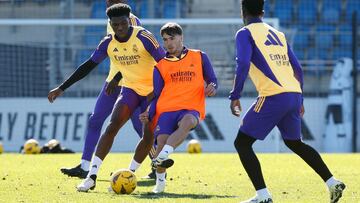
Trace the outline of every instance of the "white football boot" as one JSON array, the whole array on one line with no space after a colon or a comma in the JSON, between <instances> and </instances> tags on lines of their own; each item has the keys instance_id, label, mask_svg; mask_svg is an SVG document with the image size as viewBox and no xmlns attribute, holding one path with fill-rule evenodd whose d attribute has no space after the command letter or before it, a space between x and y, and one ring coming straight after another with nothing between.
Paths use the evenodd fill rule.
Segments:
<instances>
[{"instance_id":1,"label":"white football boot","mask_svg":"<svg viewBox=\"0 0 360 203\"><path fill-rule=\"evenodd\" d=\"M252 198L245 201L239 203L273 203L272 198L270 196L262 197L256 196Z\"/></svg>"},{"instance_id":2,"label":"white football boot","mask_svg":"<svg viewBox=\"0 0 360 203\"><path fill-rule=\"evenodd\" d=\"M159 179L157 179L156 182L156 184L153 190L151 191L156 194L164 192L166 184L166 180L164 179L165 180Z\"/></svg>"},{"instance_id":3,"label":"white football boot","mask_svg":"<svg viewBox=\"0 0 360 203\"><path fill-rule=\"evenodd\" d=\"M77 191L82 192L88 192L90 190L94 190L94 189L96 185L96 177L97 176L93 175L90 177L88 177L81 182L76 188L77 188ZM93 176L94 176L95 176L94 178Z\"/></svg>"},{"instance_id":4,"label":"white football boot","mask_svg":"<svg viewBox=\"0 0 360 203\"><path fill-rule=\"evenodd\" d=\"M330 197L330 203L337 203L342 196L342 194L346 186L343 182L339 181L337 181L337 183L329 187Z\"/></svg>"}]
</instances>

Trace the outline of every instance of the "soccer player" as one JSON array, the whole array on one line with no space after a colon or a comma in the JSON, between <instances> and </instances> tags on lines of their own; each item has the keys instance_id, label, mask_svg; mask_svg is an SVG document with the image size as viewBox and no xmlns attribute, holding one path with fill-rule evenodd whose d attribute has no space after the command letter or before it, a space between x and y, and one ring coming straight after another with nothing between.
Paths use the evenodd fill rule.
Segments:
<instances>
[{"instance_id":1,"label":"soccer player","mask_svg":"<svg viewBox=\"0 0 360 203\"><path fill-rule=\"evenodd\" d=\"M304 113L303 99L302 94L303 79L301 66L286 41L285 35L262 21L264 0L242 0L242 15L245 26L236 33L236 59L237 67L234 86L229 97L231 101L231 110L233 115L239 117L241 112L240 95L246 78L248 73L260 95L244 116L234 144L240 158L241 162L249 177L256 191L256 196L244 202L259 203L268 203L273 202L270 194L265 184L261 170L260 164L252 148L253 143L257 140L263 140L274 127L278 127L286 145L290 149L303 159L323 180L326 184L330 192L330 203L337 202L342 195L342 193L345 188L345 184L340 181L335 179L329 170L317 151L308 145L302 142L300 132L301 126L301 117Z\"/></svg>"},{"instance_id":2,"label":"soccer player","mask_svg":"<svg viewBox=\"0 0 360 203\"><path fill-rule=\"evenodd\" d=\"M187 137L190 130L194 129L205 116L205 96L213 96L216 94L217 80L208 56L202 51L184 47L183 42L183 32L181 26L175 23L167 23L162 27L160 31L164 44L166 51L167 49L166 57L158 62L154 70L154 74L153 78L154 84L154 92L155 98L151 105L148 116L146 113L140 114L140 120L147 123L148 117L152 119L152 123L157 144L156 157L155 162L157 166L156 178L156 185L152 192L156 193L160 193L164 191L165 187L165 176L166 168L170 167L174 162L168 157ZM204 80L207 84L205 88Z\"/></svg>"},{"instance_id":3,"label":"soccer player","mask_svg":"<svg viewBox=\"0 0 360 203\"><path fill-rule=\"evenodd\" d=\"M141 131L141 124L139 120L140 108L139 106L134 112L132 116L131 115L131 120L133 124L134 128L137 132L140 137L142 136ZM134 26L141 26L140 20L132 13L130 13L130 24ZM127 2L127 0L106 0L106 2L107 8L115 4L120 3L126 4ZM155 174L156 169L152 167L152 169L150 173L146 176L143 178L150 179L155 179L156 177L156 172ZM155 148L156 147L152 147L149 153L149 158L152 160L154 158ZM107 33L114 33L114 32L110 24L110 20L109 19L107 26Z\"/></svg>"},{"instance_id":4,"label":"soccer player","mask_svg":"<svg viewBox=\"0 0 360 203\"><path fill-rule=\"evenodd\" d=\"M156 62L164 57L165 53L151 33L142 27L131 26L129 17L131 9L127 4L116 4L107 8L106 13L110 20L110 24L115 33L109 35L102 40L92 57L95 62L100 62L109 56L111 64L122 74L123 82L121 92L113 108L110 122L105 131L101 137L91 164L90 170L85 180L77 186L78 191L84 192L95 188L97 174L102 162L110 150L115 137L119 130L127 121L137 107L141 107L141 112L145 111L148 105L148 97L151 97L153 91L152 74ZM137 146L135 155L130 165L129 169L135 171L140 165L147 155L151 148L153 143L153 137L151 133L149 134L144 133L143 137L140 141Z\"/></svg>"},{"instance_id":5,"label":"soccer player","mask_svg":"<svg viewBox=\"0 0 360 203\"><path fill-rule=\"evenodd\" d=\"M120 77L120 73L116 78L117 69L111 63L109 74L97 99L95 107L89 119L86 132L85 141L81 162L78 166L71 168L61 168L61 172L69 176L83 178L87 176L94 151L100 137L101 129L105 120L109 116L117 98L120 93L122 80L119 83ZM62 95L65 90L73 84L80 80L92 71L98 64L91 58L84 63L63 83L58 87L50 91L48 97L50 102L53 102L58 96ZM133 114L131 118L132 123L135 130L141 138L142 135L141 123L139 119L140 109L139 107ZM130 16L130 23L134 26L140 26L141 24L139 19L131 13ZM117 3L124 3L124 0L106 0L107 7L108 7ZM115 33L108 22L107 29L107 33ZM155 178L155 172L152 172L147 176Z\"/></svg>"}]
</instances>

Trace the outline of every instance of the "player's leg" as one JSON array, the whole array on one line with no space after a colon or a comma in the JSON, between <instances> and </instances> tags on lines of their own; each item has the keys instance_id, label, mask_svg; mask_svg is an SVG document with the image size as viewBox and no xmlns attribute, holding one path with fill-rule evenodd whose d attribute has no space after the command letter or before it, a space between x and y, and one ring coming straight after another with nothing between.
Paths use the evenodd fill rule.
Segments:
<instances>
[{"instance_id":1,"label":"player's leg","mask_svg":"<svg viewBox=\"0 0 360 203\"><path fill-rule=\"evenodd\" d=\"M178 126L176 130L172 133L171 134L167 140L167 141L160 153L157 155L156 160L158 163L158 165L161 165L164 161L168 160L168 156L173 152L175 148L179 146L186 138L189 134L190 130L196 127L199 122L199 114L197 111L183 110L181 111L177 111L176 120L178 122Z\"/></svg>"},{"instance_id":2,"label":"player's leg","mask_svg":"<svg viewBox=\"0 0 360 203\"><path fill-rule=\"evenodd\" d=\"M139 135L140 139L143 137L143 126L139 118L139 116L141 112L141 107L138 107L133 113L131 117L132 124L134 129L137 133ZM134 158L131 163L129 167L129 169L135 171L140 165L141 164L137 161L135 160L141 160L141 154L140 157ZM148 126L144 126L147 134L147 138L145 139L151 139L149 140L145 140L145 142L151 141L152 143L153 141L153 133L149 131ZM155 170L157 169L152 167L151 170L151 171L147 176L146 178L155 179L156 177ZM149 153L148 154L151 161L152 161L154 157L155 149L154 144L151 148ZM136 150L137 152L142 146L144 141L140 141ZM134 153L136 154L140 153L138 152Z\"/></svg>"},{"instance_id":3,"label":"player's leg","mask_svg":"<svg viewBox=\"0 0 360 203\"><path fill-rule=\"evenodd\" d=\"M305 161L323 180L326 184L329 190L330 194L330 201L331 203L336 202L341 198L343 191L346 187L344 183L334 178L334 177L322 159L320 155L315 149L308 145L304 143L301 139L297 140L285 140L284 138L285 145Z\"/></svg>"},{"instance_id":4,"label":"player's leg","mask_svg":"<svg viewBox=\"0 0 360 203\"><path fill-rule=\"evenodd\" d=\"M260 164L257 157L252 148L253 143L257 140L263 140L268 134L275 126L285 113L282 112L286 110L281 103L281 99L276 96L269 97L259 97L255 103L250 107L244 116L239 130L236 138L234 144L239 156L240 160L252 183L256 191L256 196L244 202L251 202L272 201L271 196L269 192L266 187L262 173Z\"/></svg>"},{"instance_id":5,"label":"player's leg","mask_svg":"<svg viewBox=\"0 0 360 203\"><path fill-rule=\"evenodd\" d=\"M166 169L165 167L157 166L156 171L156 184L152 191L154 193L160 193L164 191L165 190L166 182ZM157 149L155 155L156 156L158 155L163 148L166 143L166 142L169 137L169 135L167 134L161 134L157 136Z\"/></svg>"},{"instance_id":6,"label":"player's leg","mask_svg":"<svg viewBox=\"0 0 360 203\"><path fill-rule=\"evenodd\" d=\"M94 110L89 118L85 136L85 142L83 150L83 156L82 154L81 164L73 168L62 168L61 170L64 174L75 177L84 178L86 177L88 173L91 160L93 154L101 133L101 129L103 124L106 119L110 114L114 104L120 92L121 87L117 87L114 93L110 95L106 95L105 88L106 90L107 83L105 83L97 99Z\"/></svg>"},{"instance_id":7,"label":"player's leg","mask_svg":"<svg viewBox=\"0 0 360 203\"><path fill-rule=\"evenodd\" d=\"M167 143L166 144L171 146L175 148L179 146L186 138L189 134L190 130L195 128L198 125L199 121L199 116L198 112L194 111L188 111L181 119L179 122L177 130L171 134L171 136L167 139Z\"/></svg>"},{"instance_id":8,"label":"player's leg","mask_svg":"<svg viewBox=\"0 0 360 203\"><path fill-rule=\"evenodd\" d=\"M256 190L261 190L259 189L267 188L266 187L262 173L260 164L256 155L252 147L253 143L255 143L256 139L244 133L239 130L236 138L234 142L235 147L237 151L242 164L250 179Z\"/></svg>"},{"instance_id":9,"label":"player's leg","mask_svg":"<svg viewBox=\"0 0 360 203\"><path fill-rule=\"evenodd\" d=\"M129 169L135 172L137 169L148 155L153 145L154 141L154 137L152 132L150 131L149 124L146 124L144 127L144 132L143 136L139 141L136 147L134 156L129 167Z\"/></svg>"},{"instance_id":10,"label":"player's leg","mask_svg":"<svg viewBox=\"0 0 360 203\"><path fill-rule=\"evenodd\" d=\"M130 118L133 126L133 128L141 139L143 131L142 127L142 124L139 118L139 116L142 112L141 111L141 107L137 107L134 111Z\"/></svg>"},{"instance_id":11,"label":"player's leg","mask_svg":"<svg viewBox=\"0 0 360 203\"><path fill-rule=\"evenodd\" d=\"M163 150L169 136L176 130L178 121L177 118L179 113L177 112L165 112L160 115L155 128L154 131L154 135L157 142L157 147L155 155L155 157L159 157L158 156L162 150ZM167 159L166 161L156 162L155 161L155 165L157 165L156 178L156 184L153 190L154 193L160 193L164 191L165 189L166 181L165 176L166 178L166 168L170 167L173 165L174 161L171 159Z\"/></svg>"},{"instance_id":12,"label":"player's leg","mask_svg":"<svg viewBox=\"0 0 360 203\"><path fill-rule=\"evenodd\" d=\"M345 184L335 179L330 171L327 166L322 159L320 155L315 149L301 141L301 118L299 110L301 106L301 96L294 94L289 102L294 103L294 109L291 111L279 122L278 127L281 133L285 143L288 148L290 149L300 157L321 177L328 187L330 192L330 196L331 202L337 202L342 195L342 192L345 188Z\"/></svg>"},{"instance_id":13,"label":"player's leg","mask_svg":"<svg viewBox=\"0 0 360 203\"><path fill-rule=\"evenodd\" d=\"M111 119L105 131L101 137L97 147L95 155L92 160L91 167L88 175L86 179L82 183L77 186L78 191L86 192L90 189L94 189L97 175L99 169L104 159L109 152L112 146L115 137L121 127L129 120L130 116L134 110L140 102L138 99L137 95L133 90L123 87L122 89L121 96L117 100L115 104L112 112Z\"/></svg>"},{"instance_id":14,"label":"player's leg","mask_svg":"<svg viewBox=\"0 0 360 203\"><path fill-rule=\"evenodd\" d=\"M130 170L135 171L140 165L149 153L152 147L153 147L154 139L153 133L151 132L149 123L144 126L141 124L142 130L141 128L142 136L137 145L133 159L130 165ZM139 106L140 108L140 112L145 112L149 104L149 103L146 96L138 96L138 98L140 102ZM137 119L138 120L140 120L138 114Z\"/></svg>"},{"instance_id":15,"label":"player's leg","mask_svg":"<svg viewBox=\"0 0 360 203\"><path fill-rule=\"evenodd\" d=\"M252 147L253 143L255 143L256 139L244 133L239 130L236 138L234 144L239 156L241 162L251 181L255 189L257 194L255 197L243 202L252 202L269 201L271 200L271 196L269 192L266 187L265 182L263 177L260 163Z\"/></svg>"}]
</instances>

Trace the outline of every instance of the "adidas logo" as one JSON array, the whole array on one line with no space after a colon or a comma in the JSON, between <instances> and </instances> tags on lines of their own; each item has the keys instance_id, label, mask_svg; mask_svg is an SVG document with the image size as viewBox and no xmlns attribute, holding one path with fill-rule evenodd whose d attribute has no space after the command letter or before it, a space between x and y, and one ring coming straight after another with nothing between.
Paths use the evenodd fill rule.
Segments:
<instances>
[{"instance_id":1,"label":"adidas logo","mask_svg":"<svg viewBox=\"0 0 360 203\"><path fill-rule=\"evenodd\" d=\"M93 165L92 168L97 168L97 165Z\"/></svg>"},{"instance_id":2,"label":"adidas logo","mask_svg":"<svg viewBox=\"0 0 360 203\"><path fill-rule=\"evenodd\" d=\"M118 49L116 48L114 48L113 52L118 52Z\"/></svg>"},{"instance_id":3,"label":"adidas logo","mask_svg":"<svg viewBox=\"0 0 360 203\"><path fill-rule=\"evenodd\" d=\"M267 35L267 39L264 44L267 46L273 45L276 46L283 46L283 45L277 35L271 30L269 30L269 34Z\"/></svg>"}]
</instances>

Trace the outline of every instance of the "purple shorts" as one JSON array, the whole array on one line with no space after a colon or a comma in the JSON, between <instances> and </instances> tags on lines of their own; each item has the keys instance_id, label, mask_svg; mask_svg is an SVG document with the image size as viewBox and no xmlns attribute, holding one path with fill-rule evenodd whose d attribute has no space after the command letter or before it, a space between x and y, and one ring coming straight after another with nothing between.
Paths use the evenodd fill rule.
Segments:
<instances>
[{"instance_id":1,"label":"purple shorts","mask_svg":"<svg viewBox=\"0 0 360 203\"><path fill-rule=\"evenodd\" d=\"M297 140L301 139L301 120L300 111L302 103L302 97L300 93L288 93L290 92L264 97L258 97L256 101L248 110L244 116L239 130L244 133L256 139L263 140L276 125L279 129L284 140Z\"/></svg>"},{"instance_id":2,"label":"purple shorts","mask_svg":"<svg viewBox=\"0 0 360 203\"><path fill-rule=\"evenodd\" d=\"M129 88L123 87L122 87L120 95L117 100L118 100L117 102L127 105L132 113L139 107L140 107L140 111L141 113L145 111L149 103L147 101L147 97L138 95L135 91Z\"/></svg>"},{"instance_id":3,"label":"purple shorts","mask_svg":"<svg viewBox=\"0 0 360 203\"><path fill-rule=\"evenodd\" d=\"M159 117L157 124L155 128L154 133L155 139L158 135L163 134L171 135L178 127L178 124L181 119L187 114L190 114L197 118L199 124L199 112L194 110L178 110L180 111L166 112L162 113Z\"/></svg>"}]
</instances>

